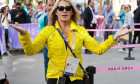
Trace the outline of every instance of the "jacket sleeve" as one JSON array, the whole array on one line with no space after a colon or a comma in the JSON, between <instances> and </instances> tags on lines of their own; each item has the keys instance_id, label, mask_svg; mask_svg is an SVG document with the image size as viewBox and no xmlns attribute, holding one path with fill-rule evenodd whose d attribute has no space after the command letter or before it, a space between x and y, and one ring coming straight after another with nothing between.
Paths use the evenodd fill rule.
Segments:
<instances>
[{"instance_id":1,"label":"jacket sleeve","mask_svg":"<svg viewBox=\"0 0 140 84\"><path fill-rule=\"evenodd\" d=\"M110 35L109 38L102 43L100 44L92 37L88 34L87 30L83 28L83 32L82 36L83 34L84 43L83 44L85 48L94 53L100 55L106 52L108 49L117 44L117 43L118 42L113 40L113 35Z\"/></svg>"},{"instance_id":2,"label":"jacket sleeve","mask_svg":"<svg viewBox=\"0 0 140 84\"><path fill-rule=\"evenodd\" d=\"M19 35L19 39L22 44L22 46L26 55L33 55L40 51L42 49L43 49L47 41L48 35L49 37L49 31L48 33L49 30L45 27L38 35L35 39L35 40L31 42L31 37L28 31L26 35Z\"/></svg>"},{"instance_id":3,"label":"jacket sleeve","mask_svg":"<svg viewBox=\"0 0 140 84\"><path fill-rule=\"evenodd\" d=\"M28 12L28 10L26 5L24 5L23 8L24 9L27 14Z\"/></svg>"}]
</instances>

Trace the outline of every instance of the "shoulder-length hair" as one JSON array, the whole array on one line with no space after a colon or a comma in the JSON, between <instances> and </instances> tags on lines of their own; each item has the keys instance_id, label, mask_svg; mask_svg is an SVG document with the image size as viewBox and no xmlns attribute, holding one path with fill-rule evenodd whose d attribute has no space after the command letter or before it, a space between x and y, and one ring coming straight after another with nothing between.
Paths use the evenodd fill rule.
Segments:
<instances>
[{"instance_id":1,"label":"shoulder-length hair","mask_svg":"<svg viewBox=\"0 0 140 84\"><path fill-rule=\"evenodd\" d=\"M25 4L28 8L29 7L30 1L31 0L29 0L29 4L26 4L26 0L24 2L24 6Z\"/></svg>"},{"instance_id":2,"label":"shoulder-length hair","mask_svg":"<svg viewBox=\"0 0 140 84\"><path fill-rule=\"evenodd\" d=\"M57 10L57 7L60 1L65 1L69 3L72 7L73 16L72 14L71 19L71 20L75 22L76 25L78 25L79 17L79 13L76 7L75 8L75 4L74 6L73 3L69 0L57 0L54 5L49 15L50 19L50 24L48 25L53 26L55 26L55 23L58 18L56 14L55 14Z\"/></svg>"}]
</instances>

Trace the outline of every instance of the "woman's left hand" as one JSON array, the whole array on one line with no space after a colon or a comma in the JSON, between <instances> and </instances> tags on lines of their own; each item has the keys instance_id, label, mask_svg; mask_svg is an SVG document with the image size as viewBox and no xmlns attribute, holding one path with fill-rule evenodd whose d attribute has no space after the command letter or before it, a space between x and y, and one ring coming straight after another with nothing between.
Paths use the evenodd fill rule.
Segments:
<instances>
[{"instance_id":1,"label":"woman's left hand","mask_svg":"<svg viewBox=\"0 0 140 84\"><path fill-rule=\"evenodd\" d=\"M132 32L134 28L126 30L122 30L126 28L123 27L122 28L118 30L116 34L113 36L113 40L117 40L118 38L127 34L130 32Z\"/></svg>"}]
</instances>

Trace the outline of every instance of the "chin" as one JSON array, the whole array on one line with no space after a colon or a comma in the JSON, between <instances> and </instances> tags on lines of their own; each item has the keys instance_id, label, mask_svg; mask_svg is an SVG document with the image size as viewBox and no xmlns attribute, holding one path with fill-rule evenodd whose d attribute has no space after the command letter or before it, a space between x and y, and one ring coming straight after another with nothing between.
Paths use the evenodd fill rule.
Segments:
<instances>
[{"instance_id":1,"label":"chin","mask_svg":"<svg viewBox=\"0 0 140 84\"><path fill-rule=\"evenodd\" d=\"M70 19L62 19L61 21L65 22L70 21Z\"/></svg>"}]
</instances>

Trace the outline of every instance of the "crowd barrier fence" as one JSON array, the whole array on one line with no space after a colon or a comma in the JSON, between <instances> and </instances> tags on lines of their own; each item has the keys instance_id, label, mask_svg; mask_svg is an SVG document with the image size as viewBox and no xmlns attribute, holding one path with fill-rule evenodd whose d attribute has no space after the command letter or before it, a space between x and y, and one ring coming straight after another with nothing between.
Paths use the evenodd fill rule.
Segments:
<instances>
[{"instance_id":1,"label":"crowd barrier fence","mask_svg":"<svg viewBox=\"0 0 140 84\"><path fill-rule=\"evenodd\" d=\"M95 80L94 76L96 73L101 72L110 72L123 71L131 71L140 70L140 66L125 66L111 67L99 67L89 66L86 68L86 72L89 74L90 80L90 84L94 84L94 78Z\"/></svg>"}]
</instances>

